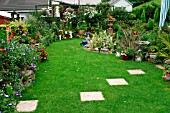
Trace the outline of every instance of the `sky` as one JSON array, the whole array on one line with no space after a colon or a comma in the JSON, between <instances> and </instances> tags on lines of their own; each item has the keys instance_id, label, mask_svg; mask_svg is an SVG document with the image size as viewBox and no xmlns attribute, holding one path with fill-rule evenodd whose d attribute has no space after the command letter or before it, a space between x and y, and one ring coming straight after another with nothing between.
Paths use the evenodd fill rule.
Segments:
<instances>
[{"instance_id":1,"label":"sky","mask_svg":"<svg viewBox=\"0 0 170 113\"><path fill-rule=\"evenodd\" d=\"M84 5L87 4L97 4L101 2L101 0L80 0L80 3ZM70 3L75 4L73 3L78 4L78 0L57 0L60 1Z\"/></svg>"}]
</instances>

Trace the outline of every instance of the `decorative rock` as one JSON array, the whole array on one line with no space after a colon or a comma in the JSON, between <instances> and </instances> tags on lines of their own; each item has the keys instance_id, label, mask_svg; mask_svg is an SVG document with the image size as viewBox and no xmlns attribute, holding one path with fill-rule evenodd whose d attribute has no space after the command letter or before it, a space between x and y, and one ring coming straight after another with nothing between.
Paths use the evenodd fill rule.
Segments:
<instances>
[{"instance_id":1,"label":"decorative rock","mask_svg":"<svg viewBox=\"0 0 170 113\"><path fill-rule=\"evenodd\" d=\"M82 92L80 93L81 101L94 101L101 100L105 100L102 94L103 93L99 91L97 92Z\"/></svg>"},{"instance_id":2,"label":"decorative rock","mask_svg":"<svg viewBox=\"0 0 170 113\"><path fill-rule=\"evenodd\" d=\"M110 86L111 85L128 85L128 84L125 79L121 78L118 78L114 79L106 79Z\"/></svg>"},{"instance_id":3,"label":"decorative rock","mask_svg":"<svg viewBox=\"0 0 170 113\"><path fill-rule=\"evenodd\" d=\"M106 48L102 48L101 51L107 52L110 51Z\"/></svg>"},{"instance_id":4,"label":"decorative rock","mask_svg":"<svg viewBox=\"0 0 170 113\"><path fill-rule=\"evenodd\" d=\"M96 51L98 51L98 48L93 49Z\"/></svg>"},{"instance_id":5,"label":"decorative rock","mask_svg":"<svg viewBox=\"0 0 170 113\"><path fill-rule=\"evenodd\" d=\"M38 100L32 100L28 101L20 101L16 108L17 108L17 111L20 112L31 112L35 111L38 103Z\"/></svg>"},{"instance_id":6,"label":"decorative rock","mask_svg":"<svg viewBox=\"0 0 170 113\"><path fill-rule=\"evenodd\" d=\"M156 67L160 69L164 69L164 67L160 65L155 65Z\"/></svg>"},{"instance_id":7,"label":"decorative rock","mask_svg":"<svg viewBox=\"0 0 170 113\"><path fill-rule=\"evenodd\" d=\"M138 74L145 74L145 72L144 72L140 69L137 69L133 70L127 70L131 75Z\"/></svg>"},{"instance_id":8,"label":"decorative rock","mask_svg":"<svg viewBox=\"0 0 170 113\"><path fill-rule=\"evenodd\" d=\"M165 64L170 64L170 59L169 59L165 61Z\"/></svg>"}]
</instances>

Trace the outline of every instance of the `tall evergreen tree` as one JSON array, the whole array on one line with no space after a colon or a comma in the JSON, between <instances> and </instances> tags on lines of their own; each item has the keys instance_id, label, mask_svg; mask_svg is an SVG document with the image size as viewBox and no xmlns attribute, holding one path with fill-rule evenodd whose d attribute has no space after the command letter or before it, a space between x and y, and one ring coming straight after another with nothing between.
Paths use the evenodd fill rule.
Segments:
<instances>
[{"instance_id":1,"label":"tall evergreen tree","mask_svg":"<svg viewBox=\"0 0 170 113\"><path fill-rule=\"evenodd\" d=\"M143 23L146 23L146 12L144 8L143 11L141 15L141 19Z\"/></svg>"},{"instance_id":2,"label":"tall evergreen tree","mask_svg":"<svg viewBox=\"0 0 170 113\"><path fill-rule=\"evenodd\" d=\"M159 18L159 11L157 7L154 13L154 22L158 22Z\"/></svg>"}]
</instances>

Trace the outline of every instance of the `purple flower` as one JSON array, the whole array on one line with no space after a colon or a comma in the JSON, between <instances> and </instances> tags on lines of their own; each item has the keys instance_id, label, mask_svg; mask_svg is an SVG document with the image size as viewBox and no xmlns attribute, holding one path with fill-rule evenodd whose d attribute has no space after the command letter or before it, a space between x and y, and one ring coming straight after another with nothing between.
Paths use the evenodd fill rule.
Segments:
<instances>
[{"instance_id":1,"label":"purple flower","mask_svg":"<svg viewBox=\"0 0 170 113\"><path fill-rule=\"evenodd\" d=\"M17 93L14 95L18 96L21 94Z\"/></svg>"},{"instance_id":2,"label":"purple flower","mask_svg":"<svg viewBox=\"0 0 170 113\"><path fill-rule=\"evenodd\" d=\"M9 103L8 106L13 106L13 104L11 103Z\"/></svg>"},{"instance_id":3,"label":"purple flower","mask_svg":"<svg viewBox=\"0 0 170 113\"><path fill-rule=\"evenodd\" d=\"M21 98L22 98L22 94L16 93L15 95L20 97Z\"/></svg>"},{"instance_id":4,"label":"purple flower","mask_svg":"<svg viewBox=\"0 0 170 113\"><path fill-rule=\"evenodd\" d=\"M36 57L33 57L33 60L36 60Z\"/></svg>"},{"instance_id":5,"label":"purple flower","mask_svg":"<svg viewBox=\"0 0 170 113\"><path fill-rule=\"evenodd\" d=\"M7 48L7 51L10 51L10 48Z\"/></svg>"},{"instance_id":6,"label":"purple flower","mask_svg":"<svg viewBox=\"0 0 170 113\"><path fill-rule=\"evenodd\" d=\"M36 65L32 63L31 64L31 68L34 70L36 70Z\"/></svg>"},{"instance_id":7,"label":"purple flower","mask_svg":"<svg viewBox=\"0 0 170 113\"><path fill-rule=\"evenodd\" d=\"M11 96L7 95L4 95L5 98L9 98Z\"/></svg>"},{"instance_id":8,"label":"purple flower","mask_svg":"<svg viewBox=\"0 0 170 113\"><path fill-rule=\"evenodd\" d=\"M1 85L5 87L6 85L7 84L3 84Z\"/></svg>"}]
</instances>

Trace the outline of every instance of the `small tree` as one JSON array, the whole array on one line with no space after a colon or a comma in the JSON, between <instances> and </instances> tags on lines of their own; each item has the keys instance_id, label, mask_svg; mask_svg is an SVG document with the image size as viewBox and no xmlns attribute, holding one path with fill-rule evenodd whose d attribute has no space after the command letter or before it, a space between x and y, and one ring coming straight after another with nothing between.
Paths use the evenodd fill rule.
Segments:
<instances>
[{"instance_id":1,"label":"small tree","mask_svg":"<svg viewBox=\"0 0 170 113\"><path fill-rule=\"evenodd\" d=\"M158 22L159 16L159 11L157 7L154 13L154 22Z\"/></svg>"},{"instance_id":2,"label":"small tree","mask_svg":"<svg viewBox=\"0 0 170 113\"><path fill-rule=\"evenodd\" d=\"M144 8L143 11L141 15L141 19L144 24L146 21L146 12Z\"/></svg>"},{"instance_id":3,"label":"small tree","mask_svg":"<svg viewBox=\"0 0 170 113\"><path fill-rule=\"evenodd\" d=\"M152 19L150 18L149 18L146 28L148 30L152 30L154 26L154 23Z\"/></svg>"}]
</instances>

